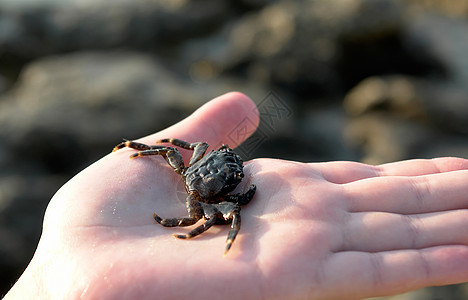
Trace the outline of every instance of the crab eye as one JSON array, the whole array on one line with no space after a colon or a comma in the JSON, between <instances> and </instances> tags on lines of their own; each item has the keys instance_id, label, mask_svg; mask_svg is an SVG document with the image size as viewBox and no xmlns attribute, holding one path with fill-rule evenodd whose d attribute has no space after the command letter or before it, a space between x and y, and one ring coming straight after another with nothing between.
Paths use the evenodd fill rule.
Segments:
<instances>
[{"instance_id":1,"label":"crab eye","mask_svg":"<svg viewBox=\"0 0 468 300\"><path fill-rule=\"evenodd\" d=\"M241 179L245 176L244 175L242 172L237 172L236 175L236 179L240 180Z\"/></svg>"}]
</instances>

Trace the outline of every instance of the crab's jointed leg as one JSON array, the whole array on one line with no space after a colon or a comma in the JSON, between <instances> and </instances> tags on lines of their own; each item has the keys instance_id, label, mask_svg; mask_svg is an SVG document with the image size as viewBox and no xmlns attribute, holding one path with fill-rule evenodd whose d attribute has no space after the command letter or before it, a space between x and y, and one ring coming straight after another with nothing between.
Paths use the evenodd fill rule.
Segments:
<instances>
[{"instance_id":1,"label":"crab's jointed leg","mask_svg":"<svg viewBox=\"0 0 468 300\"><path fill-rule=\"evenodd\" d=\"M203 217L203 210L201 204L197 201L195 196L190 193L186 200L186 208L187 206L188 217L174 218L170 218L164 219L160 217L154 211L153 216L156 222L163 226L168 227L178 227L189 226L194 224Z\"/></svg>"},{"instance_id":2,"label":"crab's jointed leg","mask_svg":"<svg viewBox=\"0 0 468 300\"><path fill-rule=\"evenodd\" d=\"M228 236L226 242L226 246L224 254L226 255L230 249L232 244L234 241L240 229L241 223L241 219L240 212L238 211L233 214L231 228L228 234Z\"/></svg>"},{"instance_id":3,"label":"crab's jointed leg","mask_svg":"<svg viewBox=\"0 0 468 300\"><path fill-rule=\"evenodd\" d=\"M175 238L186 239L192 238L206 231L219 221L223 223L227 221L231 221L231 228L228 234L226 242L225 254L230 250L231 246L235 239L240 229L241 224L240 207L238 203L228 202L224 201L216 204L211 204L207 203L199 202L205 217L207 220L205 223L195 228L186 234L174 234ZM179 224L174 226L180 226Z\"/></svg>"},{"instance_id":4,"label":"crab's jointed leg","mask_svg":"<svg viewBox=\"0 0 468 300\"><path fill-rule=\"evenodd\" d=\"M223 201L216 204L208 204L202 203L203 209L204 207L205 217L208 217L212 215L217 217L219 219L224 219L224 221L231 221L231 226L226 242L225 255L230 250L231 246L235 239L240 229L241 225L241 219L240 212L241 208L238 203Z\"/></svg>"},{"instance_id":5,"label":"crab's jointed leg","mask_svg":"<svg viewBox=\"0 0 468 300\"><path fill-rule=\"evenodd\" d=\"M240 205L237 203L223 201L217 204L211 204L213 208L217 210L218 214L221 215L224 220L227 221L231 220L231 225L226 242L225 255L226 255L235 239L239 231L241 226Z\"/></svg>"},{"instance_id":6,"label":"crab's jointed leg","mask_svg":"<svg viewBox=\"0 0 468 300\"><path fill-rule=\"evenodd\" d=\"M176 146L189 150L193 150L193 153L189 163L190 166L202 158L208 148L208 144L203 142L189 143L185 141L173 138L165 138L167 139L162 139L157 141L156 143L169 143Z\"/></svg>"},{"instance_id":7,"label":"crab's jointed leg","mask_svg":"<svg viewBox=\"0 0 468 300\"><path fill-rule=\"evenodd\" d=\"M140 151L131 155L130 158L140 157L142 156L159 155L163 156L170 166L179 174L183 172L185 168L182 155L180 153L176 148L163 146L159 145L147 145L145 144L127 140L121 143L114 147L113 152L114 152L125 147L128 147L133 149L140 150Z\"/></svg>"},{"instance_id":8,"label":"crab's jointed leg","mask_svg":"<svg viewBox=\"0 0 468 300\"><path fill-rule=\"evenodd\" d=\"M256 185L252 184L247 192L242 194L242 193L232 195L228 195L224 197L224 201L232 202L237 203L240 205L244 205L248 204L253 197L255 193L256 189Z\"/></svg>"},{"instance_id":9,"label":"crab's jointed leg","mask_svg":"<svg viewBox=\"0 0 468 300\"><path fill-rule=\"evenodd\" d=\"M175 237L181 239L187 239L192 238L204 232L213 226L216 222L217 218L216 216L213 216L201 225L195 228L186 234L174 234Z\"/></svg>"},{"instance_id":10,"label":"crab's jointed leg","mask_svg":"<svg viewBox=\"0 0 468 300\"><path fill-rule=\"evenodd\" d=\"M134 149L139 150L143 150L156 149L164 148L166 147L162 146L159 145L151 146L145 144L132 141L124 139L124 141L120 143L113 148L112 152L114 152L125 147L133 148Z\"/></svg>"},{"instance_id":11,"label":"crab's jointed leg","mask_svg":"<svg viewBox=\"0 0 468 300\"><path fill-rule=\"evenodd\" d=\"M173 168L176 173L181 174L185 168L182 156L179 151L175 148L169 147L164 147L160 148L153 148L135 153L130 156L132 158L144 156L156 155L160 155L164 157L168 164ZM151 146L154 147L156 146Z\"/></svg>"}]
</instances>

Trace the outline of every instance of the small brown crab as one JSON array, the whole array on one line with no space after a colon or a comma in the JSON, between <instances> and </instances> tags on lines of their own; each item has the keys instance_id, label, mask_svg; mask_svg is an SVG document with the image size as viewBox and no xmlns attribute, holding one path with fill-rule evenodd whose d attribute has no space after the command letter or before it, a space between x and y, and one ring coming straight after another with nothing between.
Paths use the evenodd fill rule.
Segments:
<instances>
[{"instance_id":1,"label":"small brown crab","mask_svg":"<svg viewBox=\"0 0 468 300\"><path fill-rule=\"evenodd\" d=\"M188 195L186 199L187 217L163 219L153 212L154 220L165 227L188 226L195 224L203 217L207 221L186 234L174 234L176 238L185 239L194 237L209 229L213 224L226 224L231 222L231 226L226 243L225 254L228 252L240 229L241 221L240 206L249 203L256 191L256 186L252 184L246 193L229 195L241 181L244 176L242 159L230 148L224 144L217 149L210 152L204 156L209 144L202 142L190 143L177 139L170 138L160 140L155 143L169 143L175 146L194 151L187 168L184 164L182 155L176 148L159 145L148 145L127 140L114 147L113 152L125 147L133 148L140 151L131 155L130 158L152 155L162 155L175 172L182 176Z\"/></svg>"}]
</instances>

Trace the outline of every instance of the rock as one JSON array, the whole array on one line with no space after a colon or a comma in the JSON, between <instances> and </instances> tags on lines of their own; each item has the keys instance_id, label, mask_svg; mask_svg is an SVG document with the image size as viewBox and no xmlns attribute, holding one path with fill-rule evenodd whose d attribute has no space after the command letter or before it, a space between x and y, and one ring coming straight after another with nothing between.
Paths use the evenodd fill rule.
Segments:
<instances>
[{"instance_id":1,"label":"rock","mask_svg":"<svg viewBox=\"0 0 468 300\"><path fill-rule=\"evenodd\" d=\"M410 52L415 54L421 59L428 61L442 69L451 82L467 89L468 77L468 59L466 55L468 48L468 22L464 19L457 19L439 15L425 14L414 18L410 20L402 33L403 41Z\"/></svg>"},{"instance_id":2,"label":"rock","mask_svg":"<svg viewBox=\"0 0 468 300\"><path fill-rule=\"evenodd\" d=\"M364 80L351 90L345 96L343 104L348 114L352 116L359 116L375 110L383 110L397 113L408 118L422 119L427 117L426 109L423 103L423 99L425 95L423 95L425 86L419 80L406 76L393 75L395 76L370 77Z\"/></svg>"},{"instance_id":3,"label":"rock","mask_svg":"<svg viewBox=\"0 0 468 300\"><path fill-rule=\"evenodd\" d=\"M465 100L468 99L468 89L463 86L453 82L427 81L424 86L424 89L421 91L424 96L424 105L431 119L435 122L437 126L449 132L455 132L464 134L468 134L468 102Z\"/></svg>"},{"instance_id":4,"label":"rock","mask_svg":"<svg viewBox=\"0 0 468 300\"><path fill-rule=\"evenodd\" d=\"M66 6L60 1L48 1L40 5L31 1L20 1L3 1L0 13L0 25L2 29L0 36L0 44L4 53L15 57L26 58L33 58L49 54L86 49L98 49L121 46L162 50L163 46L185 38L198 35L218 26L229 14L228 3L224 1L149 1L145 0L127 1L93 1L83 0L68 2Z\"/></svg>"},{"instance_id":5,"label":"rock","mask_svg":"<svg viewBox=\"0 0 468 300\"><path fill-rule=\"evenodd\" d=\"M4 130L0 133L0 137L11 151L4 151L10 156L0 161L11 162L27 157L34 158L48 166L81 166L78 162L74 165L72 157L79 157L80 161L91 161L107 153L112 145L124 138L134 138L154 132L173 124L192 112L206 101L232 89L238 88L258 99L266 94L266 90L226 78L201 85L178 77L163 67L157 60L144 53L121 52L88 52L47 58L34 62L25 69L16 87L0 99L0 125ZM24 147L26 143L35 147Z\"/></svg>"},{"instance_id":6,"label":"rock","mask_svg":"<svg viewBox=\"0 0 468 300\"><path fill-rule=\"evenodd\" d=\"M364 114L370 111L381 110L391 111L403 117L435 124L435 126L460 133L468 133L468 103L466 100L468 97L468 89L451 81L427 80L418 79L406 76L395 75L393 76L372 77L363 81L349 92L344 99L344 105L350 115L357 116Z\"/></svg>"},{"instance_id":7,"label":"rock","mask_svg":"<svg viewBox=\"0 0 468 300\"><path fill-rule=\"evenodd\" d=\"M65 182L67 178L55 175L48 175L35 170L33 175L31 169L29 173L16 169L10 170L6 170L2 167L0 177L0 217L2 221L0 228L0 267L2 271L0 275L0 287L3 295L11 286L14 279L19 277L33 255L38 242L42 229L42 219L48 202L59 186Z\"/></svg>"},{"instance_id":8,"label":"rock","mask_svg":"<svg viewBox=\"0 0 468 300\"><path fill-rule=\"evenodd\" d=\"M423 15L443 15L452 18L465 18L468 14L468 2L465 0L439 1L440 0L408 0L404 2L406 3L405 8L408 14L412 17Z\"/></svg>"},{"instance_id":9,"label":"rock","mask_svg":"<svg viewBox=\"0 0 468 300\"><path fill-rule=\"evenodd\" d=\"M439 134L435 135L432 141L428 142L429 147L421 147L420 152L419 150L416 157L423 158L446 157L461 157L468 158L468 141L464 135L448 134Z\"/></svg>"},{"instance_id":10,"label":"rock","mask_svg":"<svg viewBox=\"0 0 468 300\"><path fill-rule=\"evenodd\" d=\"M372 77L363 81L349 92L344 99L344 105L349 115L353 117L350 127L351 140L359 143L364 142L365 161L376 163L419 157L430 157L430 155L445 155L466 157L464 137L468 132L468 93L466 89L448 81L425 80L401 75ZM374 116L377 111L381 113L387 117L378 117ZM450 139L445 138L452 135Z\"/></svg>"},{"instance_id":11,"label":"rock","mask_svg":"<svg viewBox=\"0 0 468 300\"><path fill-rule=\"evenodd\" d=\"M418 156L418 151L434 140L434 136L432 131L423 125L391 114L385 113L370 113L350 121L346 133L348 140L363 150L363 157L361 161L371 164L378 164L414 158Z\"/></svg>"},{"instance_id":12,"label":"rock","mask_svg":"<svg viewBox=\"0 0 468 300\"><path fill-rule=\"evenodd\" d=\"M363 0L359 1L355 1L351 6L351 12L347 18L345 19L341 29L341 39L346 42L365 44L377 42L383 38L397 34L401 30L404 19L404 6L395 1L383 0Z\"/></svg>"},{"instance_id":13,"label":"rock","mask_svg":"<svg viewBox=\"0 0 468 300\"><path fill-rule=\"evenodd\" d=\"M280 1L264 7L256 13L247 14L235 21L228 23L215 34L203 39L198 39L184 45L182 55L187 65L192 66L202 62L216 72L215 76L234 70L242 72L252 81L285 87L304 97L308 97L312 94L329 93L336 93L341 84L336 66L341 60L341 44L343 40L355 40L364 31L371 38L377 35L388 36L390 31L394 34L401 19L398 14L398 7L392 0L370 1L363 0L347 2L335 1L312 1L302 2ZM378 11L386 15L374 18L374 14L362 14L370 11Z\"/></svg>"},{"instance_id":14,"label":"rock","mask_svg":"<svg viewBox=\"0 0 468 300\"><path fill-rule=\"evenodd\" d=\"M323 106L312 111L300 120L298 130L301 134L295 136L296 144L303 144L302 149L308 144L307 152L300 159L304 161L322 161L345 160L356 160L360 158L349 143L344 134L348 125L348 117L342 107L337 105L331 105L329 106Z\"/></svg>"},{"instance_id":15,"label":"rock","mask_svg":"<svg viewBox=\"0 0 468 300\"><path fill-rule=\"evenodd\" d=\"M50 143L51 152L64 153L66 149L78 154L94 152L102 153L102 146L112 140L117 141L126 136L131 138L139 131L146 133L169 124L175 118L180 117L195 107L198 103L184 109L175 109L169 121L167 111L180 105L178 84L172 75L147 55L121 52L105 53L95 53L87 52L61 57L51 57L31 63L23 73L17 86L0 100L0 123L4 130L1 138L14 149L21 149L21 155L43 155L37 152L37 145L44 145L46 141ZM35 144L36 148L32 152L23 146L27 140L29 144ZM62 143L50 140L51 133ZM62 148L64 140L69 149ZM89 152L82 149L94 149Z\"/></svg>"},{"instance_id":16,"label":"rock","mask_svg":"<svg viewBox=\"0 0 468 300\"><path fill-rule=\"evenodd\" d=\"M10 85L8 81L5 77L0 74L0 96L8 89Z\"/></svg>"}]
</instances>

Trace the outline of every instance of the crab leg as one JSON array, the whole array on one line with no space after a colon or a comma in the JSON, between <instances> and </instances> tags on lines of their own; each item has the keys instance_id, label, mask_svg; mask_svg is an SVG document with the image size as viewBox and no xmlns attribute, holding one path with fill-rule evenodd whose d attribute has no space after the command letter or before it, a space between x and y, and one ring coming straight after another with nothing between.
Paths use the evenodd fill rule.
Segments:
<instances>
[{"instance_id":1,"label":"crab leg","mask_svg":"<svg viewBox=\"0 0 468 300\"><path fill-rule=\"evenodd\" d=\"M185 168L182 156L178 150L174 148L168 147L164 147L160 148L152 148L135 153L130 156L130 158L140 157L142 156L159 155L163 156L168 163L174 170L176 173L181 174ZM159 147L157 146L150 146L153 147Z\"/></svg>"},{"instance_id":2,"label":"crab leg","mask_svg":"<svg viewBox=\"0 0 468 300\"><path fill-rule=\"evenodd\" d=\"M256 189L256 186L252 184L249 188L249 189L246 193L242 194L241 193L232 195L228 195L225 197L224 198L225 201L237 203L240 205L244 205L248 204L253 197L255 193Z\"/></svg>"},{"instance_id":3,"label":"crab leg","mask_svg":"<svg viewBox=\"0 0 468 300\"><path fill-rule=\"evenodd\" d=\"M226 242L226 246L225 250L224 255L226 255L230 249L232 244L234 241L240 229L241 223L241 217L239 212L235 212L232 217L232 221L231 228L228 234L228 236Z\"/></svg>"},{"instance_id":4,"label":"crab leg","mask_svg":"<svg viewBox=\"0 0 468 300\"><path fill-rule=\"evenodd\" d=\"M208 148L208 144L203 142L189 143L188 142L173 138L168 138L166 139L162 139L157 141L156 143L170 143L173 145L189 150L193 150L193 154L190 160L189 165L191 165L202 158Z\"/></svg>"},{"instance_id":5,"label":"crab leg","mask_svg":"<svg viewBox=\"0 0 468 300\"><path fill-rule=\"evenodd\" d=\"M186 234L173 234L176 238L183 239L187 239L192 238L204 232L214 225L217 219L216 216L213 216L204 223L201 225L195 228Z\"/></svg>"},{"instance_id":6,"label":"crab leg","mask_svg":"<svg viewBox=\"0 0 468 300\"><path fill-rule=\"evenodd\" d=\"M198 218L189 217L175 218L170 218L164 219L160 217L154 211L153 213L153 218L154 218L156 222L165 227L180 227L189 226L194 224L200 219Z\"/></svg>"},{"instance_id":7,"label":"crab leg","mask_svg":"<svg viewBox=\"0 0 468 300\"><path fill-rule=\"evenodd\" d=\"M194 224L203 217L203 210L200 203L196 199L195 195L190 194L187 198L186 205L188 213L188 217L176 218L170 218L164 219L160 217L154 211L153 217L157 223L163 226L168 227L178 227L189 226Z\"/></svg>"},{"instance_id":8,"label":"crab leg","mask_svg":"<svg viewBox=\"0 0 468 300\"><path fill-rule=\"evenodd\" d=\"M157 149L166 148L163 146L158 145L152 146L150 146L145 144L132 141L123 139L125 140L124 141L120 143L113 148L112 152L114 152L125 147L127 147L132 148L138 150L142 150Z\"/></svg>"}]
</instances>

